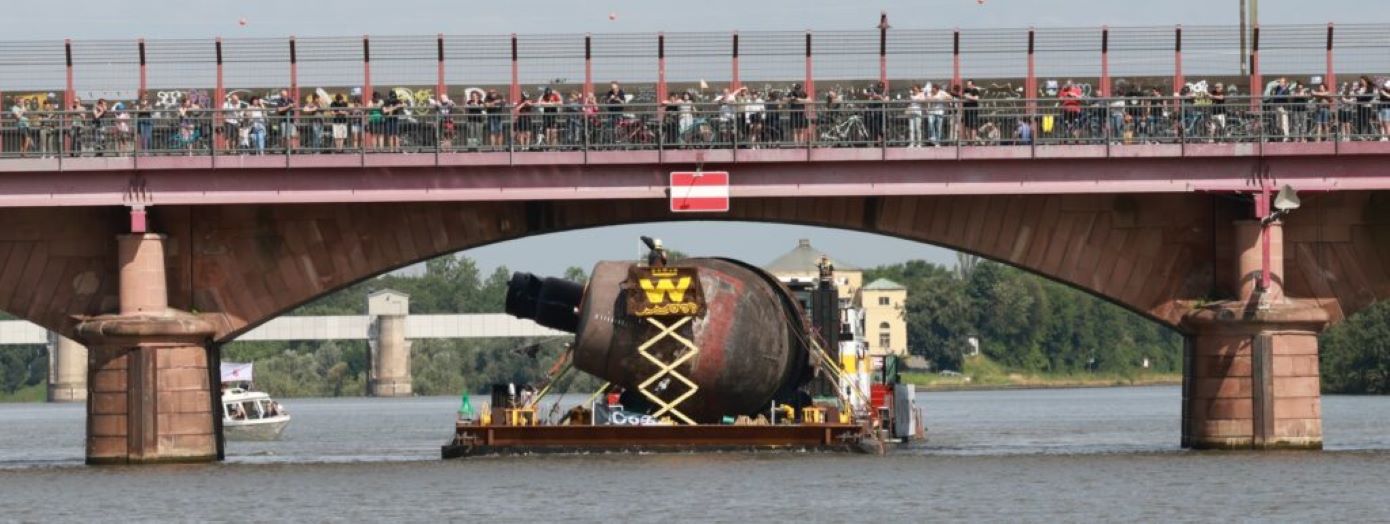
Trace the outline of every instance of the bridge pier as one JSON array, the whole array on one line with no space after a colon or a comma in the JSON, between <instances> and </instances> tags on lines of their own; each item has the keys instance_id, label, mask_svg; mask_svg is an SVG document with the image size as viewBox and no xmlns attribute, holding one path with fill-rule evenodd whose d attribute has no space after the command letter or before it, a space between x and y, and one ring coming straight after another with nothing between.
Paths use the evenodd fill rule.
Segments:
<instances>
[{"instance_id":1,"label":"bridge pier","mask_svg":"<svg viewBox=\"0 0 1390 524\"><path fill-rule=\"evenodd\" d=\"M1278 223L1271 225L1271 286L1262 292L1257 287L1262 264L1259 222L1237 222L1235 229L1241 298L1196 309L1184 317L1182 323L1186 331L1182 446L1199 449L1322 449L1318 335L1329 321L1326 311L1309 301L1287 299L1283 294L1283 254L1282 229Z\"/></svg>"},{"instance_id":2,"label":"bridge pier","mask_svg":"<svg viewBox=\"0 0 1390 524\"><path fill-rule=\"evenodd\" d=\"M410 343L406 338L405 322L408 311L409 296L392 290L380 290L368 296L368 312L372 322L369 334L370 356L370 366L367 388L369 395L379 397L407 397L412 395L412 377L410 365Z\"/></svg>"},{"instance_id":3,"label":"bridge pier","mask_svg":"<svg viewBox=\"0 0 1390 524\"><path fill-rule=\"evenodd\" d=\"M83 402L87 400L87 384L88 350L78 342L53 332L49 332L49 366L47 394L47 401L52 403Z\"/></svg>"},{"instance_id":4,"label":"bridge pier","mask_svg":"<svg viewBox=\"0 0 1390 524\"><path fill-rule=\"evenodd\" d=\"M193 315L169 308L165 275L164 236L154 234L135 234L118 236L119 294L120 312L88 318L77 326L76 335L88 344L91 354L88 375L87 464L115 464L169 462L206 462L220 459L215 419L217 399L210 370L209 342L214 331L213 325Z\"/></svg>"}]
</instances>

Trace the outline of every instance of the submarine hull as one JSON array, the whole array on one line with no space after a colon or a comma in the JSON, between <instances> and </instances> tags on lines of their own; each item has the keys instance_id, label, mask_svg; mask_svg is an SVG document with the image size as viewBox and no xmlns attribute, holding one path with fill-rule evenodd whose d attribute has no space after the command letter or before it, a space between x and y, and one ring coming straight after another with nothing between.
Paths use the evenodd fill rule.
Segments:
<instances>
[{"instance_id":1,"label":"submarine hull","mask_svg":"<svg viewBox=\"0 0 1390 524\"><path fill-rule=\"evenodd\" d=\"M696 268L704 305L698 314L674 329L668 329L686 317L638 317L628 313L628 293L641 293L630 281L632 262L608 261L598 262L573 312L576 318L563 318L549 323L571 328L576 335L573 357L574 367L635 392L641 384L662 370L638 350L647 343L649 353L668 363L698 347L694 355L675 369L690 383L666 374L644 388L668 403L694 390L679 406L678 410L699 423L718 423L724 416L757 415L773 400L795 390L809 375L806 350L809 335L798 305L775 279L755 267L727 259L692 257L672 266ZM525 295L540 297L535 277L518 275L509 287L508 312L524 318L530 305ZM514 298L512 286L531 285L530 291L518 291Z\"/></svg>"}]
</instances>

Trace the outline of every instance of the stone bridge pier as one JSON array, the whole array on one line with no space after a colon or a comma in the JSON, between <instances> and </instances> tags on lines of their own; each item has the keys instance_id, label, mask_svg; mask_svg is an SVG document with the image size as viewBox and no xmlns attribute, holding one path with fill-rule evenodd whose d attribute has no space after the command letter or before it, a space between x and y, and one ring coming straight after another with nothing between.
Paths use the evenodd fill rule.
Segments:
<instances>
[{"instance_id":1,"label":"stone bridge pier","mask_svg":"<svg viewBox=\"0 0 1390 524\"><path fill-rule=\"evenodd\" d=\"M76 402L83 402L87 400L87 383L88 349L79 343L55 332L50 331L48 347L49 351L49 366L47 396L47 401L55 403Z\"/></svg>"},{"instance_id":2,"label":"stone bridge pier","mask_svg":"<svg viewBox=\"0 0 1390 524\"><path fill-rule=\"evenodd\" d=\"M1241 221L1234 224L1234 230L1239 290L1238 299L1197 308L1185 315L1181 323L1186 331L1182 446L1199 449L1272 449L1279 448L1322 449L1318 335L1329 322L1328 314L1313 301L1289 299L1284 294L1284 248L1282 223L1270 224L1270 287L1260 290L1262 259L1261 227L1259 221Z\"/></svg>"},{"instance_id":3,"label":"stone bridge pier","mask_svg":"<svg viewBox=\"0 0 1390 524\"><path fill-rule=\"evenodd\" d=\"M410 342L406 337L406 320L408 313L409 296L393 290L380 290L368 295L368 313L371 318L371 325L369 329L370 367L367 385L367 395L379 397L407 397L412 395L412 377L410 363Z\"/></svg>"},{"instance_id":4,"label":"stone bridge pier","mask_svg":"<svg viewBox=\"0 0 1390 524\"><path fill-rule=\"evenodd\" d=\"M171 462L203 462L221 459L215 407L220 401L209 365L209 347L214 328L209 322L169 307L165 266L165 236L155 234L137 233L117 237L117 259L119 271L119 312L86 318L75 327L76 336L90 347L86 458L88 464L113 464Z\"/></svg>"}]
</instances>

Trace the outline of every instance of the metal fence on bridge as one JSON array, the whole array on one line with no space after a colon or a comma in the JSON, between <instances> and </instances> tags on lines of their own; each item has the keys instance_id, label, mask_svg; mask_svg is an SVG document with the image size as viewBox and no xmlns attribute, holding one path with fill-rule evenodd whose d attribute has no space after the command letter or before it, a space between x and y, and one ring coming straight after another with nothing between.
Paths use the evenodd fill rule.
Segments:
<instances>
[{"instance_id":1,"label":"metal fence on bridge","mask_svg":"<svg viewBox=\"0 0 1390 524\"><path fill-rule=\"evenodd\" d=\"M868 143L914 145L935 131L934 143L990 138L1007 143L1027 132L1041 141L1063 128L1062 141L1302 139L1380 137L1390 120L1380 118L1385 73L1390 72L1390 25L1305 25L1252 27L1243 41L1239 28L1222 26L941 30L886 29L869 31L361 37L0 42L0 155L80 155L209 151L231 154L264 149L275 152L439 150L505 148L699 147L720 142L749 147L823 143L854 145L858 114ZM912 88L935 84L956 95L944 116L913 108ZM1071 112L1052 113L1069 83L1087 100L1080 131ZM1232 107L1243 104L1240 115L1219 118L1203 107L1219 82ZM1283 76L1310 89L1305 93L1283 91L1274 82ZM611 80L628 96L619 102L607 96ZM980 97L984 109L970 111L973 96ZM1315 95L1319 83L1333 96ZM803 121L817 130L796 132Z\"/></svg>"}]
</instances>

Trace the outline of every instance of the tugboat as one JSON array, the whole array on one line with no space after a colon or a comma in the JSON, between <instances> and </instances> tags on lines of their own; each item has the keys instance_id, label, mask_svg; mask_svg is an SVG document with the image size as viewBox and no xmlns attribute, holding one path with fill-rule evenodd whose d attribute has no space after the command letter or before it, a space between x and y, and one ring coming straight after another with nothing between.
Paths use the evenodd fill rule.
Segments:
<instances>
[{"instance_id":1,"label":"tugboat","mask_svg":"<svg viewBox=\"0 0 1390 524\"><path fill-rule=\"evenodd\" d=\"M228 440L259 441L278 440L291 418L288 411L266 393L252 390L253 364L222 362L221 373L223 413L223 434Z\"/></svg>"}]
</instances>

